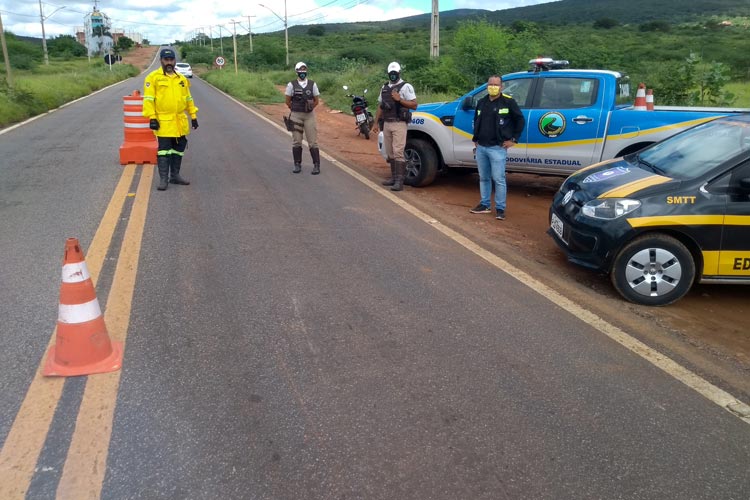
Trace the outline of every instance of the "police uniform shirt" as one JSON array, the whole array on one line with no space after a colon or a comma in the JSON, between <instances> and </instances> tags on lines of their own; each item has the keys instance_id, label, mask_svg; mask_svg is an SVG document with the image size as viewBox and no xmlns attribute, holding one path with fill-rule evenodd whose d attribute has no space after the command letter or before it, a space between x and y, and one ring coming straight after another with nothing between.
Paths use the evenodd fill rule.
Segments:
<instances>
[{"instance_id":1,"label":"police uniform shirt","mask_svg":"<svg viewBox=\"0 0 750 500\"><path fill-rule=\"evenodd\" d=\"M286 88L285 95L291 97L294 95L294 91L293 87L292 82L289 82ZM313 83L313 96L318 97L320 94L317 85L317 83ZM304 80L298 80L299 85L303 88L306 88L310 80L306 79Z\"/></svg>"}]
</instances>

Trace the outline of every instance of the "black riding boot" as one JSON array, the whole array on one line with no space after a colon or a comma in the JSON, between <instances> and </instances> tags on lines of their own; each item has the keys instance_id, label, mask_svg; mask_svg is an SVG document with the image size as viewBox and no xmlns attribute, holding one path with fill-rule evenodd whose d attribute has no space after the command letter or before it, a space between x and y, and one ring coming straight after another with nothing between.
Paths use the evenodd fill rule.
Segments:
<instances>
[{"instance_id":1,"label":"black riding boot","mask_svg":"<svg viewBox=\"0 0 750 500\"><path fill-rule=\"evenodd\" d=\"M395 191L402 191L403 187L406 170L406 165L404 161L394 161L394 183L390 190Z\"/></svg>"},{"instance_id":2,"label":"black riding boot","mask_svg":"<svg viewBox=\"0 0 750 500\"><path fill-rule=\"evenodd\" d=\"M301 173L302 151L302 146L294 146L292 149L294 162L294 166L293 173Z\"/></svg>"},{"instance_id":3,"label":"black riding boot","mask_svg":"<svg viewBox=\"0 0 750 500\"><path fill-rule=\"evenodd\" d=\"M320 174L320 155L319 148L310 148L310 152L313 162L313 166L312 175L316 175Z\"/></svg>"},{"instance_id":4,"label":"black riding boot","mask_svg":"<svg viewBox=\"0 0 750 500\"><path fill-rule=\"evenodd\" d=\"M170 178L170 183L181 185L188 185L191 183L179 175L181 166L182 156L173 154L169 156L171 157L170 166L171 173Z\"/></svg>"},{"instance_id":5,"label":"black riding boot","mask_svg":"<svg viewBox=\"0 0 750 500\"><path fill-rule=\"evenodd\" d=\"M168 156L164 155L160 155L157 159L157 165L160 181L158 185L157 190L162 191L166 190L168 186L169 178L170 164L170 160Z\"/></svg>"},{"instance_id":6,"label":"black riding boot","mask_svg":"<svg viewBox=\"0 0 750 500\"><path fill-rule=\"evenodd\" d=\"M393 186L395 182L395 173L394 160L392 159L388 159L387 161L390 165L391 174L391 178L385 180L380 183L384 186Z\"/></svg>"}]
</instances>

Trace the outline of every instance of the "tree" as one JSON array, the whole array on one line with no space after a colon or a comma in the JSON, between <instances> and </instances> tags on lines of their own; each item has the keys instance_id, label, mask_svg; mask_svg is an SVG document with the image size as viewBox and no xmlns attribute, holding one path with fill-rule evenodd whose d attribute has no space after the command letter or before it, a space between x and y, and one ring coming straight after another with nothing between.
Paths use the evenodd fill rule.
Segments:
<instances>
[{"instance_id":1,"label":"tree","mask_svg":"<svg viewBox=\"0 0 750 500\"><path fill-rule=\"evenodd\" d=\"M122 37L119 37L116 45L119 50L127 50L131 48L134 44L135 42L131 39L125 36L120 36Z\"/></svg>"},{"instance_id":2,"label":"tree","mask_svg":"<svg viewBox=\"0 0 750 500\"><path fill-rule=\"evenodd\" d=\"M475 86L485 81L490 76L501 72L503 56L507 49L509 37L508 33L499 26L492 25L484 20L461 23L454 39L454 45L456 52L457 69L463 74L468 82Z\"/></svg>"},{"instance_id":3,"label":"tree","mask_svg":"<svg viewBox=\"0 0 750 500\"><path fill-rule=\"evenodd\" d=\"M320 25L315 25L317 26L312 26L308 29L307 34L313 36L323 36L325 33L325 27Z\"/></svg>"},{"instance_id":4,"label":"tree","mask_svg":"<svg viewBox=\"0 0 750 500\"><path fill-rule=\"evenodd\" d=\"M619 25L618 21L614 19L610 18L601 18L594 21L593 26L596 29L611 29Z\"/></svg>"},{"instance_id":5,"label":"tree","mask_svg":"<svg viewBox=\"0 0 750 500\"><path fill-rule=\"evenodd\" d=\"M47 41L48 51L50 56L54 56L67 58L82 57L86 55L86 48L82 45L71 35L60 35Z\"/></svg>"}]
</instances>

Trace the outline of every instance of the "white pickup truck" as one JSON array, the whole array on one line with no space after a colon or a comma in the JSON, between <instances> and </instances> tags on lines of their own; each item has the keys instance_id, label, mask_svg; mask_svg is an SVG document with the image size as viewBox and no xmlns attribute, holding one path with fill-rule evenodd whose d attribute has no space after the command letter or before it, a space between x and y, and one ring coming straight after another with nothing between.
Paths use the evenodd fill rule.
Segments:
<instances>
[{"instance_id":1,"label":"white pickup truck","mask_svg":"<svg viewBox=\"0 0 750 500\"><path fill-rule=\"evenodd\" d=\"M518 144L509 150L506 171L565 176L585 166L633 152L685 129L723 115L739 112L750 112L749 109L656 107L654 111L635 110L631 102L629 77L618 72L601 70L549 69L551 59L532 60L533 70L503 75L503 93L509 94L515 99L525 116L526 126ZM472 144L474 110L477 101L486 95L486 83L453 102L421 104L414 112L409 126L405 151L407 162L407 185L426 186L433 182L437 174L451 167L476 167ZM382 155L382 133L378 139Z\"/></svg>"}]
</instances>

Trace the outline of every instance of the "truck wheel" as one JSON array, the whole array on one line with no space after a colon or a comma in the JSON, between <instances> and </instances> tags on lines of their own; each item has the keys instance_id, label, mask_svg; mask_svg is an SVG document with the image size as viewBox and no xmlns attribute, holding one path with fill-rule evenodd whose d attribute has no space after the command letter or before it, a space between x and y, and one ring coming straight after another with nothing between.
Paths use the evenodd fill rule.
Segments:
<instances>
[{"instance_id":1,"label":"truck wheel","mask_svg":"<svg viewBox=\"0 0 750 500\"><path fill-rule=\"evenodd\" d=\"M405 159L407 163L407 172L405 184L418 187L426 186L432 183L437 175L438 167L438 163L437 154L430 142L420 139L407 139L405 150Z\"/></svg>"},{"instance_id":2,"label":"truck wheel","mask_svg":"<svg viewBox=\"0 0 750 500\"><path fill-rule=\"evenodd\" d=\"M616 255L611 273L611 280L616 290L626 299L637 304L653 306L661 306L675 302L686 294L692 285L696 274L695 263L690 251L678 239L662 234L650 234L637 238L628 244Z\"/></svg>"}]
</instances>

